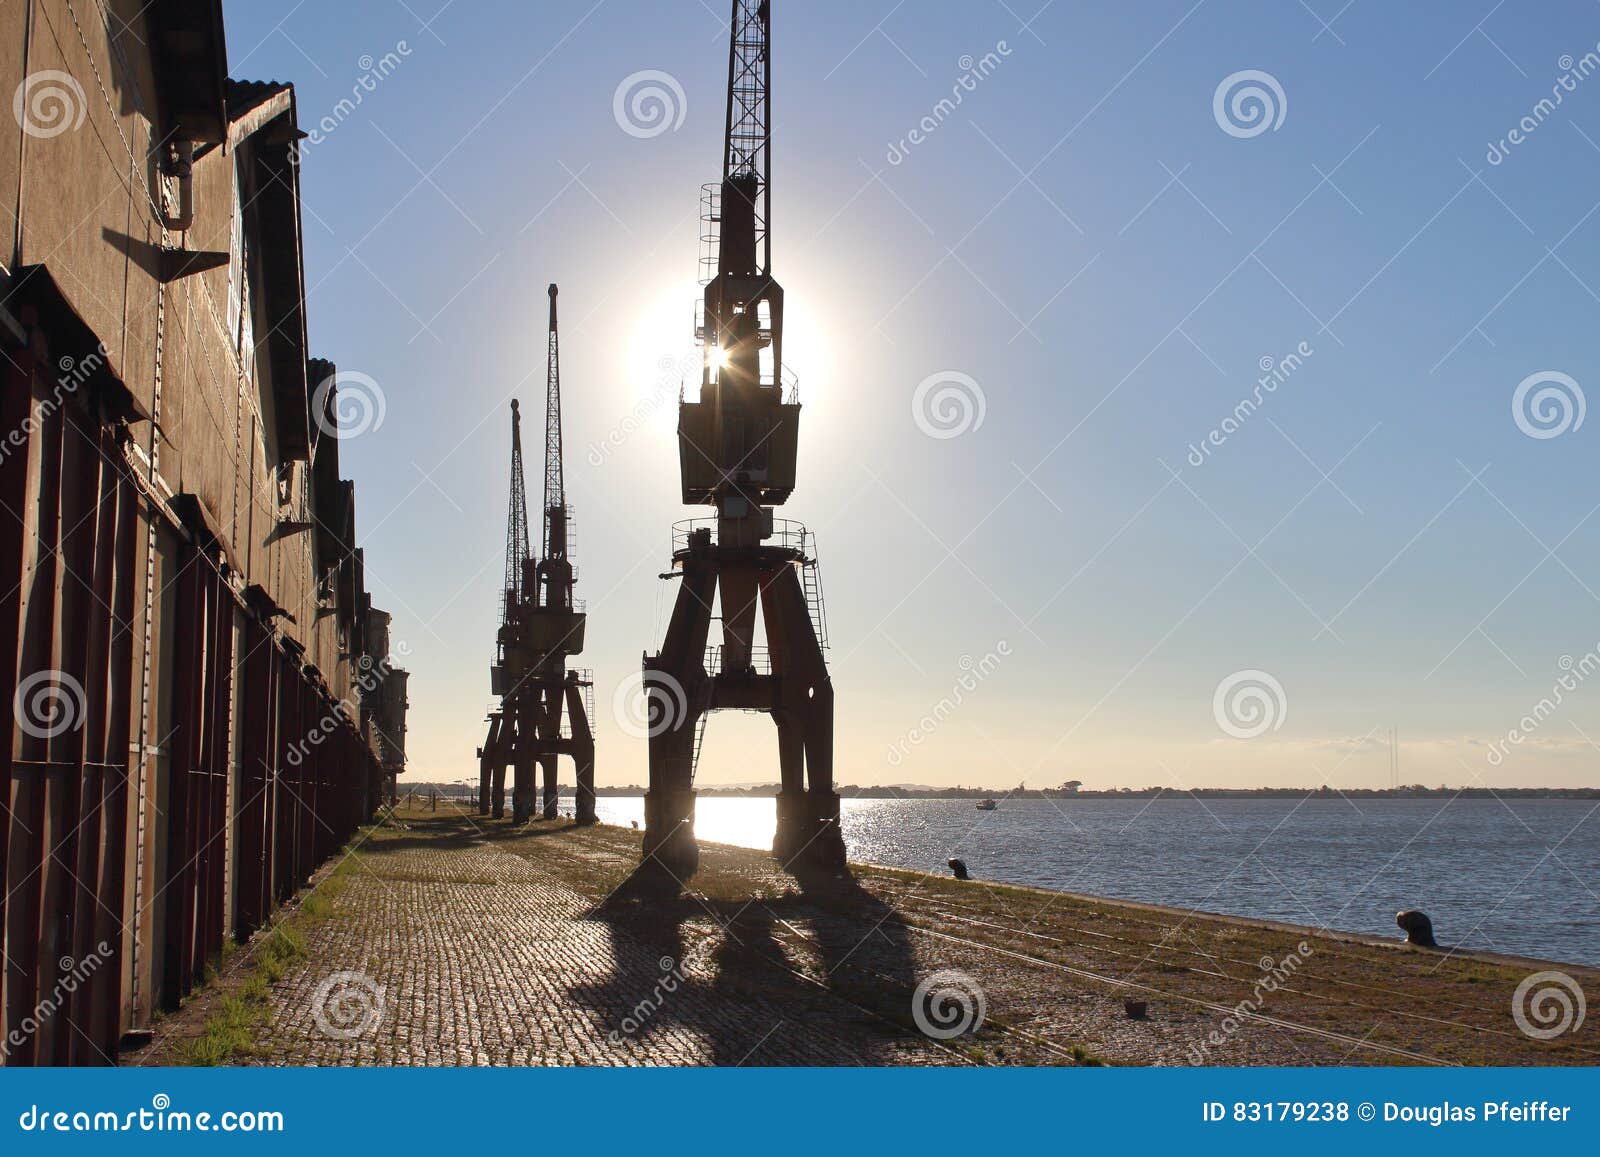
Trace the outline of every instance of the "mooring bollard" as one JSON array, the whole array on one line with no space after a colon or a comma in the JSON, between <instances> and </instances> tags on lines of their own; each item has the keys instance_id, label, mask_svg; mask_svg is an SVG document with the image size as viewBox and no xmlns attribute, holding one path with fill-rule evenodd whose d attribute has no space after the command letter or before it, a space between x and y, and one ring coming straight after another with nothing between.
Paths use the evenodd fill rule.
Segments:
<instances>
[{"instance_id":1,"label":"mooring bollard","mask_svg":"<svg viewBox=\"0 0 1600 1157\"><path fill-rule=\"evenodd\" d=\"M1396 924L1407 933L1407 942L1412 945L1431 948L1438 946L1434 936L1431 920L1423 911L1407 909L1397 913Z\"/></svg>"},{"instance_id":2,"label":"mooring bollard","mask_svg":"<svg viewBox=\"0 0 1600 1157\"><path fill-rule=\"evenodd\" d=\"M969 873L964 861L958 858L949 858L948 864L955 878L959 880L966 880L970 879Z\"/></svg>"}]
</instances>

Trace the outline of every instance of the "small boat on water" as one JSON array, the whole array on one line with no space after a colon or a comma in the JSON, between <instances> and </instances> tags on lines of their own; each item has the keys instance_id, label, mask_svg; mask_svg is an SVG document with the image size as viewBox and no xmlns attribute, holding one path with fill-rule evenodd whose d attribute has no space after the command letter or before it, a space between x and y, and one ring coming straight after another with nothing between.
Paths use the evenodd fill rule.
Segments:
<instances>
[{"instance_id":1,"label":"small boat on water","mask_svg":"<svg viewBox=\"0 0 1600 1157\"><path fill-rule=\"evenodd\" d=\"M991 798L982 800L975 805L977 810L986 811L993 811L997 809L997 801Z\"/></svg>"}]
</instances>

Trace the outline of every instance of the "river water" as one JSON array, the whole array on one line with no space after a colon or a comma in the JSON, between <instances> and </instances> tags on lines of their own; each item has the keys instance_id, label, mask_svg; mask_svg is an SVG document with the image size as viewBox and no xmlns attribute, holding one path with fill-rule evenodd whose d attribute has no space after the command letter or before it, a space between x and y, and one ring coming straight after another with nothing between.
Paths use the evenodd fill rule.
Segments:
<instances>
[{"instance_id":1,"label":"river water","mask_svg":"<svg viewBox=\"0 0 1600 1157\"><path fill-rule=\"evenodd\" d=\"M978 812L971 800L844 800L842 822L850 859L947 874L947 858L962 857L974 877L1385 936L1399 936L1393 917L1400 908L1417 907L1431 915L1439 942L1600 966L1600 805L1591 800L1400 800L1163 798L1004 800L995 812ZM776 815L772 799L702 797L697 804L697 834L701 839L755 848L769 848ZM597 801L601 820L625 826L643 819L642 798L614 797Z\"/></svg>"}]
</instances>

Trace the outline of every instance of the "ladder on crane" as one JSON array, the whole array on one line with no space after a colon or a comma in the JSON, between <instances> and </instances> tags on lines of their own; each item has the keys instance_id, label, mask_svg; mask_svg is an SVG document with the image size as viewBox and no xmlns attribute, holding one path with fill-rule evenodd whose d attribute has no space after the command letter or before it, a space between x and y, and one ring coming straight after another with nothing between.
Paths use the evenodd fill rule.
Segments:
<instances>
[{"instance_id":1,"label":"ladder on crane","mask_svg":"<svg viewBox=\"0 0 1600 1157\"><path fill-rule=\"evenodd\" d=\"M807 529L802 546L802 583L806 602L819 645L825 651L829 646L824 602L820 580L819 565L816 553L815 535Z\"/></svg>"},{"instance_id":2,"label":"ladder on crane","mask_svg":"<svg viewBox=\"0 0 1600 1157\"><path fill-rule=\"evenodd\" d=\"M694 783L701 754L706 726L710 712L703 712L697 720L694 741L690 780L691 784Z\"/></svg>"}]
</instances>

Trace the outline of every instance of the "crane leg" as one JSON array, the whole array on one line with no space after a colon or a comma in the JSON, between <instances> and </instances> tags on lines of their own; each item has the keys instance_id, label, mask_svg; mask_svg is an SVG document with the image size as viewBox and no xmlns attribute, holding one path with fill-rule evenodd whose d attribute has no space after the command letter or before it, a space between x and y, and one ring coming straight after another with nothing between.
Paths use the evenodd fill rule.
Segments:
<instances>
[{"instance_id":1,"label":"crane leg","mask_svg":"<svg viewBox=\"0 0 1600 1157\"><path fill-rule=\"evenodd\" d=\"M807 802L804 780L804 729L786 710L780 709L772 714L777 727L781 785L777 800L777 823L772 850L775 857L786 862L799 852L804 830Z\"/></svg>"},{"instance_id":2,"label":"crane leg","mask_svg":"<svg viewBox=\"0 0 1600 1157\"><path fill-rule=\"evenodd\" d=\"M693 788L694 737L699 718L708 705L708 682L703 663L717 581L717 565L706 560L690 559L683 564L683 575L662 651L644 662L646 689L651 698L649 720L649 785L645 800L644 866L654 865L681 882L698 870L698 850L694 835L695 794Z\"/></svg>"},{"instance_id":3,"label":"crane leg","mask_svg":"<svg viewBox=\"0 0 1600 1157\"><path fill-rule=\"evenodd\" d=\"M840 822L840 798L833 786L833 691L830 682L818 688L806 727L805 746L808 781L806 818L807 840L803 853L810 862L827 868L842 868L847 860Z\"/></svg>"},{"instance_id":4,"label":"crane leg","mask_svg":"<svg viewBox=\"0 0 1600 1157\"><path fill-rule=\"evenodd\" d=\"M783 780L773 852L784 862L800 857L812 864L832 868L845 863L845 849L839 825L839 799L833 785L833 688L796 570L786 566L770 575L761 590L770 638L778 641L773 650L774 671L780 688L780 701L773 714L778 726ZM799 773L800 749L804 757L804 781Z\"/></svg>"},{"instance_id":5,"label":"crane leg","mask_svg":"<svg viewBox=\"0 0 1600 1157\"><path fill-rule=\"evenodd\" d=\"M594 771L594 743L580 688L576 683L569 683L565 689L567 711L572 725L576 788L575 807L575 820L580 826L597 822Z\"/></svg>"},{"instance_id":6,"label":"crane leg","mask_svg":"<svg viewBox=\"0 0 1600 1157\"><path fill-rule=\"evenodd\" d=\"M531 819L536 795L535 766L534 757L522 749L524 741L519 737L516 750L513 756L513 821L518 824L525 824Z\"/></svg>"},{"instance_id":7,"label":"crane leg","mask_svg":"<svg viewBox=\"0 0 1600 1157\"><path fill-rule=\"evenodd\" d=\"M542 815L545 820L555 820L559 814L558 773L558 757L555 753L542 754L539 761L541 767L543 780Z\"/></svg>"},{"instance_id":8,"label":"crane leg","mask_svg":"<svg viewBox=\"0 0 1600 1157\"><path fill-rule=\"evenodd\" d=\"M492 783L495 765L499 759L501 720L497 715L490 719L489 732L483 747L479 749L480 767L478 802L478 811L481 816L490 814Z\"/></svg>"}]
</instances>

